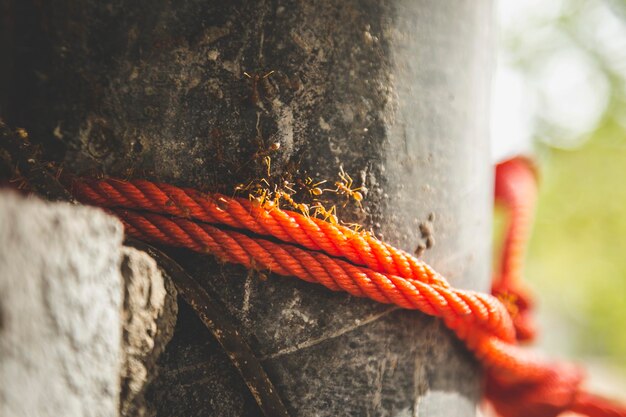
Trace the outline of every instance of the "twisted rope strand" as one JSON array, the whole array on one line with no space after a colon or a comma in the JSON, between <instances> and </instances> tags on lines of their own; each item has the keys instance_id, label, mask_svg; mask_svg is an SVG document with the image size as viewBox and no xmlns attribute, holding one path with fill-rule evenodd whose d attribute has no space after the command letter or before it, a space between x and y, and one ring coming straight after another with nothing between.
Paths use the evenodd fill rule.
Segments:
<instances>
[{"instance_id":1,"label":"twisted rope strand","mask_svg":"<svg viewBox=\"0 0 626 417\"><path fill-rule=\"evenodd\" d=\"M228 197L218 194L205 194L192 189L176 187L168 184L154 183L143 180L124 181L113 179L71 181L71 187L76 197L82 202L109 208L120 207L144 210L197 220L212 224L222 224L256 233L260 235L272 236L283 241L297 244L311 250L321 250L333 256L345 258L356 264L366 266L375 271L413 278L432 284L449 287L449 283L428 265L406 253L378 240L369 234L358 233L346 227L331 224L320 219L308 217L277 208L268 210L246 199Z\"/></svg>"},{"instance_id":2,"label":"twisted rope strand","mask_svg":"<svg viewBox=\"0 0 626 417\"><path fill-rule=\"evenodd\" d=\"M359 297L367 297L382 303L391 303L407 309L417 309L427 314L465 323L474 322L495 337L510 342L514 340L513 328L506 310L492 296L472 291L451 289L426 284L418 280L381 273L334 258L322 252L307 251L291 244L281 244L260 238L253 238L235 231L223 230L211 225L178 218L171 218L153 213L143 213L126 209L110 209L113 213L123 221L129 234L144 238L149 242L189 248L197 252L212 254L224 262L237 263L249 268L269 270L283 276L296 276L308 282L319 283L334 291L342 290ZM488 310L487 305L494 308Z\"/></svg>"},{"instance_id":3,"label":"twisted rope strand","mask_svg":"<svg viewBox=\"0 0 626 417\"><path fill-rule=\"evenodd\" d=\"M152 213L140 213L132 210L112 209L113 213L121 219L129 231L139 231L138 235L147 236L149 242L188 248L201 253L212 254L224 262L240 264L248 268L269 270L280 275L297 277L311 283L319 283L334 291L344 291L354 296L370 298L378 302L397 305L407 309L416 309L430 315L442 318L448 327L464 340L486 367L517 381L539 381L552 374L551 366L535 355L530 354L512 345L514 338L510 321L505 326L494 326L489 315L484 316L471 314L470 311L478 311L491 296L466 290L453 290L431 286L420 281L376 272L329 256L321 252L311 252L292 245L275 243L268 240L252 238L244 234L229 230L223 230L208 224L196 223L186 219L172 218ZM503 306L499 305L500 317L508 317ZM468 300L467 304L462 302L458 304L458 300ZM457 304L459 309L452 308L452 304ZM471 329L474 324L479 329Z\"/></svg>"},{"instance_id":4,"label":"twisted rope strand","mask_svg":"<svg viewBox=\"0 0 626 417\"><path fill-rule=\"evenodd\" d=\"M578 368L568 364L552 363L517 346L515 328L522 328L518 321L514 324L507 310L499 300L487 294L455 289L427 264L367 234L357 233L352 230L269 205L262 206L241 198L231 198L217 194L207 195L194 190L140 180L130 182L112 179L100 180L79 180L74 178L70 181L72 191L80 201L107 208L122 220L128 234L150 242L182 247L212 255L225 262L240 264L247 268L268 270L284 276L294 276L308 282L321 284L329 289L421 311L440 318L474 353L487 370L487 396L500 414L506 417L553 417L568 409L585 412L591 417L626 417L626 410L605 400L600 400L580 390L582 374ZM517 278L510 274L499 281L500 291L517 291ZM511 236L510 242L515 251L506 256L519 257L521 240ZM519 259L510 261L505 270L519 271Z\"/></svg>"}]
</instances>

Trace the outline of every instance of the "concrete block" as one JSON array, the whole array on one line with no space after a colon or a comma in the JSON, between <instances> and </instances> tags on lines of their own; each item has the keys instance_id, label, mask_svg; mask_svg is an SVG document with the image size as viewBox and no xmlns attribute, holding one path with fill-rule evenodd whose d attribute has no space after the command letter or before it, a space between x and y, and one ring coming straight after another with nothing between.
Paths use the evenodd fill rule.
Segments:
<instances>
[{"instance_id":1,"label":"concrete block","mask_svg":"<svg viewBox=\"0 0 626 417\"><path fill-rule=\"evenodd\" d=\"M173 335L178 308L176 301L176 290L170 279L160 270L155 261L146 253L133 248L123 247L121 270L124 280L123 325L123 361L121 371L122 378L120 412L122 416L142 417L150 414L144 398L145 390L150 382L157 376L156 361Z\"/></svg>"},{"instance_id":2,"label":"concrete block","mask_svg":"<svg viewBox=\"0 0 626 417\"><path fill-rule=\"evenodd\" d=\"M32 198L24 198L10 191L0 191L0 415L6 417L23 417L28 416L101 417L118 416L121 337L122 277L120 271L122 234L122 225L114 218L97 209L60 203L51 204Z\"/></svg>"}]
</instances>

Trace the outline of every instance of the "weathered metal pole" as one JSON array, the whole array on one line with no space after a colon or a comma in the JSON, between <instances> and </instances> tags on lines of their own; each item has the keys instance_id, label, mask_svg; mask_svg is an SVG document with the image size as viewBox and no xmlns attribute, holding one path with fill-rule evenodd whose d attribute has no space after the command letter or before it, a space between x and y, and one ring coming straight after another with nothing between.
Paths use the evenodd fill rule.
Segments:
<instances>
[{"instance_id":1,"label":"weathered metal pole","mask_svg":"<svg viewBox=\"0 0 626 417\"><path fill-rule=\"evenodd\" d=\"M488 289L490 257L491 181L487 131L491 52L491 0L389 0L265 1L167 0L66 1L12 3L13 28L21 28L29 34L10 51L12 67L20 72L2 103L13 103L2 110L9 122L30 129L32 138L42 138L49 153L63 159L66 170L147 177L210 190L232 191L237 184L264 177L336 181L341 168L353 178L355 187L364 186L363 211L353 202L342 208L345 198L327 192L338 206L342 220L361 223L389 242L411 252L424 250L423 257L459 287ZM399 310L291 279L272 276L265 281L239 267L218 264L212 259L179 251L174 256L218 298L260 360L292 416L474 416L481 375L471 356L439 322L417 312ZM256 416L260 410L229 359L191 311L181 306L176 334L160 361L161 373L149 394L158 416Z\"/></svg>"}]
</instances>

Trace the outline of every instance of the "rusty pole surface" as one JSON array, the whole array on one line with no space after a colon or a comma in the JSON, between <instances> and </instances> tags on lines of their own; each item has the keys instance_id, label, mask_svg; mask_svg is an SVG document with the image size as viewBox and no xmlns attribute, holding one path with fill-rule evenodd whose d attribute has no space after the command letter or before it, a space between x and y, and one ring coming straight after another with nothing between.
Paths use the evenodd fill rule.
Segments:
<instances>
[{"instance_id":1,"label":"rusty pole surface","mask_svg":"<svg viewBox=\"0 0 626 417\"><path fill-rule=\"evenodd\" d=\"M53 2L3 0L3 75L0 114L9 124L25 127L41 142L50 158L62 161L65 170L82 173L143 177L231 193L236 185L264 177L273 181L310 179L336 181L341 168L354 179L354 187L364 186L363 209L328 191L328 205L337 204L342 220L361 223L390 243L411 252L416 250L455 285L487 291L490 273L491 175L488 144L488 96L492 63L491 0L386 0L271 1L157 0L61 0ZM416 312L402 311L288 278L258 274L183 251L168 252L216 298L259 359L292 416L474 416L481 374L471 356L438 321ZM160 375L149 394L157 416L256 416L261 414L251 394L225 353L192 311L182 304L174 338L160 360ZM264 159L267 155L271 160L270 173Z\"/></svg>"}]
</instances>

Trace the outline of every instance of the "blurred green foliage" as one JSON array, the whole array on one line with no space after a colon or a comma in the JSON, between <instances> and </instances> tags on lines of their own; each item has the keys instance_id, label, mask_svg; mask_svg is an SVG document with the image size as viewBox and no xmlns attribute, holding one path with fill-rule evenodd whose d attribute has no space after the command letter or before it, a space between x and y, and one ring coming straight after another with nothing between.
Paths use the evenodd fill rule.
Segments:
<instances>
[{"instance_id":1,"label":"blurred green foliage","mask_svg":"<svg viewBox=\"0 0 626 417\"><path fill-rule=\"evenodd\" d=\"M570 352L582 356L603 357L626 371L626 130L609 122L600 127L584 145L574 150L544 149L543 156L540 195L534 231L529 250L526 274L540 296L544 308L559 316L558 325L569 326Z\"/></svg>"}]
</instances>

